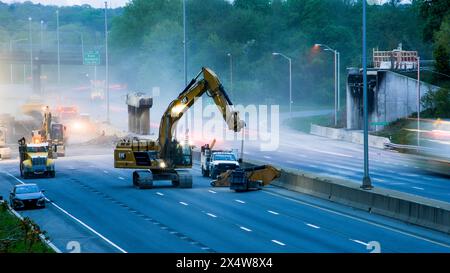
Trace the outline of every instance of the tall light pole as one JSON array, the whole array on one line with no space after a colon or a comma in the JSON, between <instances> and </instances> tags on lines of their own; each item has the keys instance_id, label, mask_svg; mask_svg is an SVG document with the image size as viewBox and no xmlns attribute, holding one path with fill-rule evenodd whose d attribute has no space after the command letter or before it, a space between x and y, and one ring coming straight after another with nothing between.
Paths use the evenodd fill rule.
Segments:
<instances>
[{"instance_id":1,"label":"tall light pole","mask_svg":"<svg viewBox=\"0 0 450 273\"><path fill-rule=\"evenodd\" d=\"M40 22L40 50L44 49L43 48L43 34L44 22L42 19Z\"/></svg>"},{"instance_id":2,"label":"tall light pole","mask_svg":"<svg viewBox=\"0 0 450 273\"><path fill-rule=\"evenodd\" d=\"M57 32L57 72L58 84L59 86L61 82L61 78L60 61L60 43L59 26L59 10L56 10L56 14Z\"/></svg>"},{"instance_id":3,"label":"tall light pole","mask_svg":"<svg viewBox=\"0 0 450 273\"><path fill-rule=\"evenodd\" d=\"M233 94L233 55L230 53L228 53L227 56L229 57L230 63L230 93Z\"/></svg>"},{"instance_id":4,"label":"tall light pole","mask_svg":"<svg viewBox=\"0 0 450 273\"><path fill-rule=\"evenodd\" d=\"M289 115L291 119L292 117L292 102L293 104L292 97L292 59L289 57L281 53L275 52L273 52L272 55L277 56L281 56L286 59L288 60L289 64Z\"/></svg>"},{"instance_id":5,"label":"tall light pole","mask_svg":"<svg viewBox=\"0 0 450 273\"><path fill-rule=\"evenodd\" d=\"M363 74L363 105L364 131L364 174L361 188L366 189L364 190L369 190L373 188L369 174L368 136L368 102L367 79L367 70L366 33L366 0L363 0L362 7L363 8L362 15L362 52Z\"/></svg>"},{"instance_id":6,"label":"tall light pole","mask_svg":"<svg viewBox=\"0 0 450 273\"><path fill-rule=\"evenodd\" d=\"M420 143L420 97L421 99L420 90L420 58L418 55L417 60L417 148L419 151Z\"/></svg>"},{"instance_id":7,"label":"tall light pole","mask_svg":"<svg viewBox=\"0 0 450 273\"><path fill-rule=\"evenodd\" d=\"M84 39L83 34L84 33L80 32L81 48L82 61L83 61L84 55Z\"/></svg>"},{"instance_id":8,"label":"tall light pole","mask_svg":"<svg viewBox=\"0 0 450 273\"><path fill-rule=\"evenodd\" d=\"M33 83L33 44L32 37L31 26L32 18L30 17L28 18L29 22L29 32L30 50L30 69L31 79L31 83Z\"/></svg>"},{"instance_id":9,"label":"tall light pole","mask_svg":"<svg viewBox=\"0 0 450 273\"><path fill-rule=\"evenodd\" d=\"M107 1L105 1L105 83L106 93L107 113L107 123L111 122L110 121L110 116L109 87L109 72L108 43L108 35L107 16Z\"/></svg>"},{"instance_id":10,"label":"tall light pole","mask_svg":"<svg viewBox=\"0 0 450 273\"><path fill-rule=\"evenodd\" d=\"M26 41L29 39L19 39L15 40L10 40L9 49L11 57L12 55L13 47L13 43L22 41ZM11 61L10 66L10 82L12 85L13 81L13 65Z\"/></svg>"},{"instance_id":11,"label":"tall light pole","mask_svg":"<svg viewBox=\"0 0 450 273\"><path fill-rule=\"evenodd\" d=\"M184 84L187 85L187 47L186 26L186 0L184 0L182 1L183 5L183 41L184 59Z\"/></svg>"},{"instance_id":12,"label":"tall light pole","mask_svg":"<svg viewBox=\"0 0 450 273\"><path fill-rule=\"evenodd\" d=\"M337 85L337 111L339 114L340 110L340 54L341 53L337 52Z\"/></svg>"},{"instance_id":13,"label":"tall light pole","mask_svg":"<svg viewBox=\"0 0 450 273\"><path fill-rule=\"evenodd\" d=\"M337 126L338 117L339 103L339 94L340 96L339 83L340 83L339 76L340 55L338 51L324 44L316 44L313 46L318 47L323 47L325 51L328 51L333 52L334 56L334 87L335 91L334 108L334 125Z\"/></svg>"}]
</instances>

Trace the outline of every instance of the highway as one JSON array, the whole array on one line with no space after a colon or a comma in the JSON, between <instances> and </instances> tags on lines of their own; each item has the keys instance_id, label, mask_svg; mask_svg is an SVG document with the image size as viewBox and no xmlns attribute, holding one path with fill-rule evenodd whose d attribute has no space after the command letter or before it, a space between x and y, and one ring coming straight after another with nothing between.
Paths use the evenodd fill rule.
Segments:
<instances>
[{"instance_id":1,"label":"highway","mask_svg":"<svg viewBox=\"0 0 450 273\"><path fill-rule=\"evenodd\" d=\"M95 155L84 155L88 147L77 150L70 146L66 149L69 156L56 160L57 176L53 179L38 178L26 180L20 179L17 160L5 160L0 162L0 194L6 198L14 183L34 182L44 189L49 200L46 209L19 211L24 216L29 216L47 231L52 242L63 252L69 251L66 244L74 241L79 243L81 252L273 252L371 252L367 245L374 241L379 243L381 252L450 252L450 237L444 234L350 208L302 194L270 186L261 191L235 193L226 188L211 188L209 179L201 177L198 162L190 172L194 177L193 189L176 189L168 187L169 183L161 182L160 187L146 190L139 190L131 186L131 170L113 169L112 148L96 149Z\"/></svg>"},{"instance_id":2,"label":"highway","mask_svg":"<svg viewBox=\"0 0 450 273\"><path fill-rule=\"evenodd\" d=\"M311 135L282 126L280 132L279 147L274 151L261 151L260 144L254 141L246 141L244 145L244 159L253 160L272 164L279 167L292 169L352 181L361 185L363 174L363 145ZM369 147L369 166L372 182L375 187L381 187L438 200L450 202L450 176L439 175L418 165L411 156L393 151ZM293 117L319 115L326 114L328 110L294 112ZM240 148L240 141L222 142L222 147ZM282 114L280 124L288 118L286 114Z\"/></svg>"}]
</instances>

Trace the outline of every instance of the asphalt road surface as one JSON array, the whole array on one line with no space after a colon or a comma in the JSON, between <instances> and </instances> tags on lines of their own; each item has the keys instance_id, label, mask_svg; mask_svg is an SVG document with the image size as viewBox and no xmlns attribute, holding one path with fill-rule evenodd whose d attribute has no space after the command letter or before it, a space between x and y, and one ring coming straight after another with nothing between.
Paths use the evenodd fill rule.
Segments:
<instances>
[{"instance_id":1,"label":"asphalt road surface","mask_svg":"<svg viewBox=\"0 0 450 273\"><path fill-rule=\"evenodd\" d=\"M162 182L155 189L141 190L131 187L131 170L113 169L112 148L105 148L102 155L97 147L96 155L85 155L68 146L67 157L58 159L56 163L56 178L40 178L25 180L19 178L18 160L0 161L0 194L7 198L13 184L34 182L44 189L49 200L46 209L19 211L24 216L29 216L47 231L52 242L63 252L78 250L82 252L360 252L365 253L375 250L383 252L450 252L450 237L444 234L326 201L272 186L260 191L236 193L226 188L211 188L209 179L201 177L198 163L192 170L194 185L192 189L179 189L168 187L171 182Z\"/></svg>"}]
</instances>

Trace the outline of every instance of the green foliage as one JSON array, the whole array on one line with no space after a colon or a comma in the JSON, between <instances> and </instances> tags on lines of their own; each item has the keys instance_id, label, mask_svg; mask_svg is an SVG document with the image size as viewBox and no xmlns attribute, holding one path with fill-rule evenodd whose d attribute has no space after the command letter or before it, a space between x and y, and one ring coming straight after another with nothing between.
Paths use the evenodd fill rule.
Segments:
<instances>
[{"instance_id":1,"label":"green foliage","mask_svg":"<svg viewBox=\"0 0 450 273\"><path fill-rule=\"evenodd\" d=\"M433 39L434 33L440 29L441 24L443 20L446 16L450 15L450 1L446 0L419 0L420 9L420 13L425 22L423 26L423 39L426 41L430 41Z\"/></svg>"},{"instance_id":2,"label":"green foliage","mask_svg":"<svg viewBox=\"0 0 450 273\"><path fill-rule=\"evenodd\" d=\"M217 72L227 90L230 86L229 78L229 52L233 57L233 81L234 91L231 97L238 102L265 102L270 97L275 103L285 104L289 88L289 74L286 60L278 56L271 56L273 51L281 52L292 58L293 102L298 105L306 101L320 102L333 105L333 55L326 51L315 52L311 50L314 43L323 43L335 48L341 52L341 75L345 75L345 67L361 65L360 31L361 21L361 2L346 0L239 0L232 1L220 0L187 0L187 15L188 77L194 76L202 66L208 66ZM132 87L137 88L156 86L170 86L175 92L183 88L182 0L157 0L153 1L133 0L124 8L123 15L114 19L111 32L112 60L120 61L120 69L116 74ZM368 48L393 49L401 42L405 49L420 50L423 57L431 57L430 45L422 42L421 29L417 27L421 22L419 7L417 3L401 5L394 1L381 5L368 5ZM346 81L341 80L343 89Z\"/></svg>"},{"instance_id":3,"label":"green foliage","mask_svg":"<svg viewBox=\"0 0 450 273\"><path fill-rule=\"evenodd\" d=\"M426 110L423 112L422 116L425 118L450 118L450 89L442 88L432 92L432 90L428 91L426 95L422 97L421 101L422 105Z\"/></svg>"},{"instance_id":4,"label":"green foliage","mask_svg":"<svg viewBox=\"0 0 450 273\"><path fill-rule=\"evenodd\" d=\"M11 214L7 209L6 201L0 205L0 253L49 253L54 252L41 242L39 235L44 233L44 237L46 233L40 230L39 226L27 217L22 220L20 220Z\"/></svg>"},{"instance_id":5,"label":"green foliage","mask_svg":"<svg viewBox=\"0 0 450 273\"><path fill-rule=\"evenodd\" d=\"M439 31L435 35L435 41L436 41L434 50L433 54L436 61L435 67L438 72L443 74L450 75L450 14L442 21Z\"/></svg>"}]
</instances>

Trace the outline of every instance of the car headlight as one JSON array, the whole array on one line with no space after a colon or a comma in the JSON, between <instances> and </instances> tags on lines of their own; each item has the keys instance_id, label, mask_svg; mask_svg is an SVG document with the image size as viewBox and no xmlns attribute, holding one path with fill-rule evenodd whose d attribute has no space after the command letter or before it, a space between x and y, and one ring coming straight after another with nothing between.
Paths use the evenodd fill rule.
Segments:
<instances>
[{"instance_id":1,"label":"car headlight","mask_svg":"<svg viewBox=\"0 0 450 273\"><path fill-rule=\"evenodd\" d=\"M165 162L161 161L159 164L160 168L165 168L166 166Z\"/></svg>"}]
</instances>

